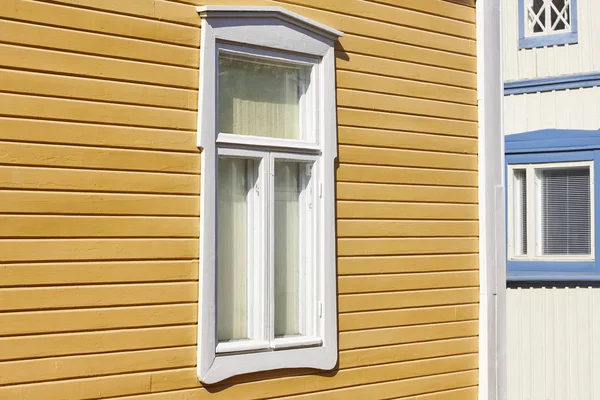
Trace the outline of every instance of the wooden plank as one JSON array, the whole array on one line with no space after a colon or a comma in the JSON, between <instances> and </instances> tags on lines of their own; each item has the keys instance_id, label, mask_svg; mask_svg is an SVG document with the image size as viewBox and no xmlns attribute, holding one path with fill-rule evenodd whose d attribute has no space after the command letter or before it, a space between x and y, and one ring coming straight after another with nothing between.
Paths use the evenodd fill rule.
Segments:
<instances>
[{"instance_id":1,"label":"wooden plank","mask_svg":"<svg viewBox=\"0 0 600 400\"><path fill-rule=\"evenodd\" d=\"M346 164L340 164L336 171L337 182L389 183L394 184L411 184L432 185L451 186L474 187L478 186L477 171L466 171L422 168L406 167L397 167L366 165Z\"/></svg>"},{"instance_id":2,"label":"wooden plank","mask_svg":"<svg viewBox=\"0 0 600 400\"><path fill-rule=\"evenodd\" d=\"M0 138L6 140L41 143L81 145L107 147L113 147L190 152L199 155L196 132L163 130L148 128L126 127L120 126L98 125L83 123L72 123L57 121L49 121L29 119L0 117Z\"/></svg>"},{"instance_id":3,"label":"wooden plank","mask_svg":"<svg viewBox=\"0 0 600 400\"><path fill-rule=\"evenodd\" d=\"M406 397L402 397L402 399L407 400L477 400L479 395L478 386L476 385L469 387L438 392L434 393L422 394L416 396ZM447 0L449 1L466 2L475 0Z\"/></svg>"},{"instance_id":4,"label":"wooden plank","mask_svg":"<svg viewBox=\"0 0 600 400\"><path fill-rule=\"evenodd\" d=\"M389 112L413 114L424 116L430 116L438 118L461 119L459 120L477 121L478 115L477 107L475 106L428 100L411 97L406 97L399 94L392 95L344 89L337 89L337 105L341 107L356 108Z\"/></svg>"},{"instance_id":5,"label":"wooden plank","mask_svg":"<svg viewBox=\"0 0 600 400\"><path fill-rule=\"evenodd\" d=\"M152 85L136 84L112 81L101 79L76 77L5 69L0 69L0 81L3 91L16 93L48 96L119 103L124 103L182 109L197 110L197 101L198 95L197 90L171 88Z\"/></svg>"},{"instance_id":6,"label":"wooden plank","mask_svg":"<svg viewBox=\"0 0 600 400\"><path fill-rule=\"evenodd\" d=\"M423 98L454 103L460 103L473 105L477 105L476 94L476 90L431 83L415 81L357 72L338 70L336 72L336 84L338 88L362 90L374 92L401 95L419 98Z\"/></svg>"},{"instance_id":7,"label":"wooden plank","mask_svg":"<svg viewBox=\"0 0 600 400\"><path fill-rule=\"evenodd\" d=\"M476 320L478 317L479 308L477 304L467 304L469 305L433 307L397 310L374 311L354 313L347 313L339 315L339 329L341 332L365 329L370 329L403 326L421 324L428 324L446 322L454 322L468 320ZM384 348L379 353L391 351ZM471 352L477 352L476 344Z\"/></svg>"},{"instance_id":8,"label":"wooden plank","mask_svg":"<svg viewBox=\"0 0 600 400\"><path fill-rule=\"evenodd\" d=\"M403 273L401 272L426 272L460 270L474 270L478 268L478 254L461 254L457 255L424 255L396 256L346 257L340 257L338 260L338 274L343 275L370 274Z\"/></svg>"},{"instance_id":9,"label":"wooden plank","mask_svg":"<svg viewBox=\"0 0 600 400\"><path fill-rule=\"evenodd\" d=\"M435 237L440 236L444 237L457 236L455 237L468 236L474 237L478 236L478 223L475 221L421 221L375 220L337 220L337 233L339 238L348 237Z\"/></svg>"},{"instance_id":10,"label":"wooden plank","mask_svg":"<svg viewBox=\"0 0 600 400\"><path fill-rule=\"evenodd\" d=\"M3 254L3 261L8 262L86 260L116 260L151 259L198 259L198 240L194 238L188 239L159 239L155 238L141 239L124 239L42 239L0 240L0 254Z\"/></svg>"},{"instance_id":11,"label":"wooden plank","mask_svg":"<svg viewBox=\"0 0 600 400\"><path fill-rule=\"evenodd\" d=\"M336 51L336 67L342 70L380 75L397 78L419 81L442 84L469 89L476 89L476 74L474 73L412 63L403 61L387 59L351 53L349 54L340 51Z\"/></svg>"},{"instance_id":12,"label":"wooden plank","mask_svg":"<svg viewBox=\"0 0 600 400\"><path fill-rule=\"evenodd\" d=\"M468 188L436 186L397 185L385 184L375 184L344 182L340 182L336 185L337 189L337 199L343 200L395 201L422 202L459 203L469 203L474 204L478 203L478 192L476 188Z\"/></svg>"},{"instance_id":13,"label":"wooden plank","mask_svg":"<svg viewBox=\"0 0 600 400\"><path fill-rule=\"evenodd\" d=\"M84 355L8 362L0 363L0 385L13 384L58 379L104 375L114 373L123 373L157 369L178 368L188 366L194 366L196 362L196 352L194 346L130 352L111 353L94 355Z\"/></svg>"},{"instance_id":14,"label":"wooden plank","mask_svg":"<svg viewBox=\"0 0 600 400\"><path fill-rule=\"evenodd\" d=\"M479 271L458 271L456 272L440 272L428 273L383 275L359 276L343 276L338 279L338 294L377 293L396 291L448 288L459 287L471 287L479 285Z\"/></svg>"},{"instance_id":15,"label":"wooden plank","mask_svg":"<svg viewBox=\"0 0 600 400\"><path fill-rule=\"evenodd\" d=\"M363 37L351 34L342 37L336 45L336 49L344 51L344 50L367 55L393 59L449 68L470 72L476 72L476 58L469 55L460 54L409 45L401 43L397 43L386 40Z\"/></svg>"},{"instance_id":16,"label":"wooden plank","mask_svg":"<svg viewBox=\"0 0 600 400\"><path fill-rule=\"evenodd\" d=\"M478 238L342 238L338 240L338 256L388 255L413 254L441 254L464 253L474 253L478 251Z\"/></svg>"},{"instance_id":17,"label":"wooden plank","mask_svg":"<svg viewBox=\"0 0 600 400\"><path fill-rule=\"evenodd\" d=\"M10 264L0 265L0 270L2 274L2 280L0 286L29 286L104 283L171 281L186 281L198 279L198 262L194 260L174 260L168 261L159 260L155 261L87 262L65 263Z\"/></svg>"},{"instance_id":18,"label":"wooden plank","mask_svg":"<svg viewBox=\"0 0 600 400\"><path fill-rule=\"evenodd\" d=\"M160 283L81 286L67 286L0 289L0 311L14 311L93 307L150 304L165 304L197 301L198 287L197 282L182 282L180 283Z\"/></svg>"},{"instance_id":19,"label":"wooden plank","mask_svg":"<svg viewBox=\"0 0 600 400\"><path fill-rule=\"evenodd\" d=\"M339 336L339 346L340 350L352 349L376 346L384 346L405 343L415 342L473 336L478 335L478 321L462 321L458 322L401 327L395 327L371 330L345 332L341 332Z\"/></svg>"},{"instance_id":20,"label":"wooden plank","mask_svg":"<svg viewBox=\"0 0 600 400\"><path fill-rule=\"evenodd\" d=\"M395 130L406 130L415 132L430 133L444 135L471 137L475 138L477 135L477 124L473 122L439 119L435 118L384 112L380 112L356 109L338 108L338 122L340 125L347 126L384 129Z\"/></svg>"},{"instance_id":21,"label":"wooden plank","mask_svg":"<svg viewBox=\"0 0 600 400\"><path fill-rule=\"evenodd\" d=\"M159 43L95 33L91 33L41 25L0 19L0 41L7 43L80 53L142 61L146 62L167 64L197 69L199 64L199 53L197 49L163 43Z\"/></svg>"},{"instance_id":22,"label":"wooden plank","mask_svg":"<svg viewBox=\"0 0 600 400\"><path fill-rule=\"evenodd\" d=\"M0 163L6 165L46 166L74 168L161 172L165 173L172 172L195 174L200 174L200 159L197 154L187 153L163 152L140 150L112 149L64 145L49 145L0 141L0 151L6 156L0 156Z\"/></svg>"},{"instance_id":23,"label":"wooden plank","mask_svg":"<svg viewBox=\"0 0 600 400\"><path fill-rule=\"evenodd\" d=\"M478 302L479 289L475 286L474 288L444 289L412 291L387 293L365 294L339 295L339 313L378 310L398 309L402 308L467 304Z\"/></svg>"},{"instance_id":24,"label":"wooden plank","mask_svg":"<svg viewBox=\"0 0 600 400\"><path fill-rule=\"evenodd\" d=\"M197 330L195 326L174 326L170 327L164 327L118 330L110 330L98 332L70 333L43 335L34 335L0 338L0 361L5 361L82 354L88 354L112 352L195 345L197 340Z\"/></svg>"},{"instance_id":25,"label":"wooden plank","mask_svg":"<svg viewBox=\"0 0 600 400\"><path fill-rule=\"evenodd\" d=\"M154 127L182 130L196 130L197 113L187 110L170 109L142 106L119 105L115 104L76 100L40 97L36 96L0 93L0 106L4 115L11 116L85 122Z\"/></svg>"},{"instance_id":26,"label":"wooden plank","mask_svg":"<svg viewBox=\"0 0 600 400\"><path fill-rule=\"evenodd\" d=\"M64 52L53 50L23 47L6 44L0 44L0 53L4 55L0 59L0 66L14 68L91 77L143 83L194 89L198 89L198 71L190 68L163 65L127 60Z\"/></svg>"},{"instance_id":27,"label":"wooden plank","mask_svg":"<svg viewBox=\"0 0 600 400\"><path fill-rule=\"evenodd\" d=\"M465 154L477 154L477 138L458 137L454 136L450 137L442 135L434 135L401 131L385 130L367 127L352 127L340 126L338 129L339 141L340 145L346 144L351 145L360 145L376 147L386 147L400 149L424 150Z\"/></svg>"},{"instance_id":28,"label":"wooden plank","mask_svg":"<svg viewBox=\"0 0 600 400\"><path fill-rule=\"evenodd\" d=\"M114 35L197 47L200 41L200 31L194 27L189 27L136 17L123 16L113 13L99 12L85 8L69 7L40 1L20 0L3 0L0 4L0 14L5 18L61 27Z\"/></svg>"},{"instance_id":29,"label":"wooden plank","mask_svg":"<svg viewBox=\"0 0 600 400\"><path fill-rule=\"evenodd\" d=\"M394 0L378 0L378 2L391 5L410 9L421 12L425 12L453 19L461 20L466 22L475 23L476 19L474 8L468 8L453 4L446 1L428 0L404 0L400 5Z\"/></svg>"},{"instance_id":30,"label":"wooden plank","mask_svg":"<svg viewBox=\"0 0 600 400\"><path fill-rule=\"evenodd\" d=\"M183 304L151 305L101 308L16 312L0 313L0 336L21 335L42 334L66 332L91 331L111 329L118 329L193 324L197 323L197 305L193 303Z\"/></svg>"},{"instance_id":31,"label":"wooden plank","mask_svg":"<svg viewBox=\"0 0 600 400\"><path fill-rule=\"evenodd\" d=\"M439 204L433 203L429 204L409 203L375 202L342 201L337 201L337 217L344 219L352 218L367 219L411 219L454 220L478 220L478 209L476 205L462 204Z\"/></svg>"},{"instance_id":32,"label":"wooden plank","mask_svg":"<svg viewBox=\"0 0 600 400\"><path fill-rule=\"evenodd\" d=\"M140 172L51 168L0 166L0 189L16 189L87 191L101 191L141 193L157 193L190 194L198 195L200 191L199 175Z\"/></svg>"},{"instance_id":33,"label":"wooden plank","mask_svg":"<svg viewBox=\"0 0 600 400\"><path fill-rule=\"evenodd\" d=\"M56 192L44 191L30 191L0 190L0 213L54 214L125 215L161 215L198 216L200 199L198 195L185 196L159 195L91 193Z\"/></svg>"},{"instance_id":34,"label":"wooden plank","mask_svg":"<svg viewBox=\"0 0 600 400\"><path fill-rule=\"evenodd\" d=\"M442 168L459 170L477 170L477 156L472 155L421 151L383 148L361 146L345 145L339 145L339 158L341 163L411 167Z\"/></svg>"},{"instance_id":35,"label":"wooden plank","mask_svg":"<svg viewBox=\"0 0 600 400\"><path fill-rule=\"evenodd\" d=\"M358 386L331 392L322 392L303 397L303 399L318 400L343 400L351 398L388 399L397 396L401 396L404 400L406 396L415 395L419 395L423 393L429 393L468 386L474 386L478 384L478 374L476 363L469 365L469 371L464 371L446 374L440 374L412 379L395 381L378 384ZM455 368L460 371L459 367Z\"/></svg>"}]
</instances>

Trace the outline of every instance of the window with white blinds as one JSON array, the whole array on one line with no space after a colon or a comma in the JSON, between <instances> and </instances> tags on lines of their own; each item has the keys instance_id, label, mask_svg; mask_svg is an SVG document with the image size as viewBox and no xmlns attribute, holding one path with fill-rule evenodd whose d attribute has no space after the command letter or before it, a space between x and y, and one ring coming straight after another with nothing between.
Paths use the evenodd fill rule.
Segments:
<instances>
[{"instance_id":1,"label":"window with white blinds","mask_svg":"<svg viewBox=\"0 0 600 400\"><path fill-rule=\"evenodd\" d=\"M508 204L509 224L509 257L513 259L532 260L578 260L594 258L594 240L593 173L592 162L572 162L568 163L517 165L509 166L509 200Z\"/></svg>"}]
</instances>

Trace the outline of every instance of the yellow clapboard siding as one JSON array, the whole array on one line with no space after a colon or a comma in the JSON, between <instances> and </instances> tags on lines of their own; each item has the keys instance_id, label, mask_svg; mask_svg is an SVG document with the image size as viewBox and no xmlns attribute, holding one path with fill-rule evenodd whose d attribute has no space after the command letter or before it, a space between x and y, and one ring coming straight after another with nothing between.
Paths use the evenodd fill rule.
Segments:
<instances>
[{"instance_id":1,"label":"yellow clapboard siding","mask_svg":"<svg viewBox=\"0 0 600 400\"><path fill-rule=\"evenodd\" d=\"M0 142L0 164L83 168L96 169L127 170L134 170L154 172L172 172L200 174L200 159L197 154L186 153L164 152L137 150L114 149L61 145L49 145L9 142Z\"/></svg>"},{"instance_id":2,"label":"yellow clapboard siding","mask_svg":"<svg viewBox=\"0 0 600 400\"><path fill-rule=\"evenodd\" d=\"M470 236L474 237L478 235L478 223L474 221L424 221L390 220L337 220L337 234L339 238L348 237L434 237L438 236L451 237Z\"/></svg>"},{"instance_id":3,"label":"yellow clapboard siding","mask_svg":"<svg viewBox=\"0 0 600 400\"><path fill-rule=\"evenodd\" d=\"M460 272L442 272L411 274L356 276L343 276L338 279L338 294L359 293L378 293L394 291L464 287L470 287L479 285L479 271L462 271Z\"/></svg>"},{"instance_id":4,"label":"yellow clapboard siding","mask_svg":"<svg viewBox=\"0 0 600 400\"><path fill-rule=\"evenodd\" d=\"M366 128L339 126L338 131L340 145L346 144L351 145L361 145L375 147L385 147L401 149L424 150L465 154L477 154L477 142L476 138L449 137L441 135L431 135L427 134Z\"/></svg>"},{"instance_id":5,"label":"yellow clapboard siding","mask_svg":"<svg viewBox=\"0 0 600 400\"><path fill-rule=\"evenodd\" d=\"M0 213L7 213L50 214L131 215L158 215L199 216L199 196L147 195L96 193L83 193L36 191L0 190Z\"/></svg>"},{"instance_id":6,"label":"yellow clapboard siding","mask_svg":"<svg viewBox=\"0 0 600 400\"><path fill-rule=\"evenodd\" d=\"M178 368L186 366L194 366L196 362L196 352L194 347L179 347L174 348L150 350L139 352L109 353L105 354L72 356L56 358L48 358L0 363L0 385L59 379L93 376L115 373L122 373L157 369Z\"/></svg>"},{"instance_id":7,"label":"yellow clapboard siding","mask_svg":"<svg viewBox=\"0 0 600 400\"><path fill-rule=\"evenodd\" d=\"M393 185L387 184L373 184L346 182L341 182L337 184L337 199L343 200L395 201L430 202L459 203L471 203L475 204L479 201L477 196L478 192L476 188L465 188L438 186Z\"/></svg>"},{"instance_id":8,"label":"yellow clapboard siding","mask_svg":"<svg viewBox=\"0 0 600 400\"><path fill-rule=\"evenodd\" d=\"M339 346L340 350L345 350L350 349L415 342L472 336L478 335L478 321L461 321L459 322L443 323L402 327L391 327L379 329L347 332L341 332L339 336Z\"/></svg>"},{"instance_id":9,"label":"yellow clapboard siding","mask_svg":"<svg viewBox=\"0 0 600 400\"><path fill-rule=\"evenodd\" d=\"M195 130L197 114L191 111L141 106L122 105L76 100L40 97L36 96L0 93L0 105L4 114L16 117L24 117L48 119L56 119L72 121L155 127L183 130Z\"/></svg>"},{"instance_id":10,"label":"yellow clapboard siding","mask_svg":"<svg viewBox=\"0 0 600 400\"><path fill-rule=\"evenodd\" d=\"M411 150L382 148L361 146L345 145L339 145L339 155L340 163L347 163L373 165L400 166L407 167L444 168L450 169L477 170L477 155L432 152Z\"/></svg>"},{"instance_id":11,"label":"yellow clapboard siding","mask_svg":"<svg viewBox=\"0 0 600 400\"><path fill-rule=\"evenodd\" d=\"M469 105L455 104L417 98L400 96L399 94L393 95L352 90L342 89L338 89L337 94L337 105L341 107L352 107L389 112L405 113L439 118L460 119L472 121L477 121L477 107Z\"/></svg>"},{"instance_id":12,"label":"yellow clapboard siding","mask_svg":"<svg viewBox=\"0 0 600 400\"><path fill-rule=\"evenodd\" d=\"M180 283L125 284L84 286L67 286L0 289L0 311L37 310L51 309L131 305L148 304L162 304L186 302L197 302L198 286L197 282L182 282Z\"/></svg>"},{"instance_id":13,"label":"yellow clapboard siding","mask_svg":"<svg viewBox=\"0 0 600 400\"><path fill-rule=\"evenodd\" d=\"M197 331L196 326L178 326L136 329L114 330L97 332L69 333L0 338L0 361L62 356L68 355L101 353L171 347L191 346L196 344L197 338Z\"/></svg>"},{"instance_id":14,"label":"yellow clapboard siding","mask_svg":"<svg viewBox=\"0 0 600 400\"><path fill-rule=\"evenodd\" d=\"M193 303L183 304L151 305L120 307L34 311L0 313L0 336L21 335L67 332L92 331L110 329L119 329L158 326L193 324L197 323L197 305Z\"/></svg>"},{"instance_id":15,"label":"yellow clapboard siding","mask_svg":"<svg viewBox=\"0 0 600 400\"><path fill-rule=\"evenodd\" d=\"M0 57L0 66L54 73L63 73L81 76L87 76L106 79L111 79L194 89L198 89L198 71L193 69L173 66L154 64L142 62L114 59L105 57L64 52L53 50L23 47L5 44L0 44L0 53L4 56Z\"/></svg>"},{"instance_id":16,"label":"yellow clapboard siding","mask_svg":"<svg viewBox=\"0 0 600 400\"><path fill-rule=\"evenodd\" d=\"M197 68L199 63L199 51L193 48L172 45L164 43L157 43L102 34L70 30L35 24L0 19L0 42L47 48L89 54L137 60L147 62L159 63L182 66L189 68Z\"/></svg>"},{"instance_id":17,"label":"yellow clapboard siding","mask_svg":"<svg viewBox=\"0 0 600 400\"><path fill-rule=\"evenodd\" d=\"M138 172L52 168L19 167L9 166L0 166L0 189L12 189L19 190L24 189L49 190L135 192L152 193L193 194L198 195L200 191L198 175Z\"/></svg>"},{"instance_id":18,"label":"yellow clapboard siding","mask_svg":"<svg viewBox=\"0 0 600 400\"><path fill-rule=\"evenodd\" d=\"M396 0L379 0L377 2L410 9L421 12L425 12L441 16L473 23L475 23L476 19L474 8L463 7L457 4L451 3L453 2L432 0L403 0L400 5Z\"/></svg>"},{"instance_id":19,"label":"yellow clapboard siding","mask_svg":"<svg viewBox=\"0 0 600 400\"><path fill-rule=\"evenodd\" d=\"M339 39L339 43L338 50L349 50L353 52L369 55L438 66L471 72L476 72L476 58L472 56L447 52L398 43L391 42L386 40L376 39L352 35L346 35Z\"/></svg>"},{"instance_id":20,"label":"yellow clapboard siding","mask_svg":"<svg viewBox=\"0 0 600 400\"><path fill-rule=\"evenodd\" d=\"M343 275L368 274L398 273L407 272L427 272L457 270L472 270L478 268L478 254L444 255L385 256L357 257L343 257L338 259L338 274Z\"/></svg>"},{"instance_id":21,"label":"yellow clapboard siding","mask_svg":"<svg viewBox=\"0 0 600 400\"><path fill-rule=\"evenodd\" d=\"M336 76L337 88L352 89L406 96L418 98L423 98L454 103L459 103L477 105L476 90L472 89L467 89L443 85L388 77L348 71L338 70Z\"/></svg>"},{"instance_id":22,"label":"yellow clapboard siding","mask_svg":"<svg viewBox=\"0 0 600 400\"><path fill-rule=\"evenodd\" d=\"M478 319L478 304L471 304L467 305L419 308L413 309L391 310L341 314L339 318L339 331L349 331L365 329L385 328L395 326L402 326L420 324L427 324L443 322L452 322Z\"/></svg>"},{"instance_id":23,"label":"yellow clapboard siding","mask_svg":"<svg viewBox=\"0 0 600 400\"><path fill-rule=\"evenodd\" d=\"M198 94L196 90L171 88L151 85L136 84L98 79L67 76L6 69L0 69L0 78L3 91L15 93L61 97L67 98L153 106L184 109L197 110L197 104Z\"/></svg>"},{"instance_id":24,"label":"yellow clapboard siding","mask_svg":"<svg viewBox=\"0 0 600 400\"><path fill-rule=\"evenodd\" d=\"M407 167L395 167L370 165L340 164L336 171L337 182L351 182L407 184L476 187L478 186L478 179L476 171L455 171L451 170Z\"/></svg>"},{"instance_id":25,"label":"yellow clapboard siding","mask_svg":"<svg viewBox=\"0 0 600 400\"><path fill-rule=\"evenodd\" d=\"M198 262L194 260L174 260L170 261L158 260L156 261L94 262L56 263L5 264L1 267L2 275L0 286L20 286L74 284L166 281L198 280Z\"/></svg>"},{"instance_id":26,"label":"yellow clapboard siding","mask_svg":"<svg viewBox=\"0 0 600 400\"><path fill-rule=\"evenodd\" d=\"M401 399L408 400L477 400L479 394L477 386L473 386L469 387L456 389L434 393L425 394L421 394L413 397L404 397Z\"/></svg>"},{"instance_id":27,"label":"yellow clapboard siding","mask_svg":"<svg viewBox=\"0 0 600 400\"><path fill-rule=\"evenodd\" d=\"M331 392L323 392L295 398L306 400L339 400L368 398L374 400L391 398L395 396L401 396L403 400L406 396L424 393L428 393L462 387L476 385L478 380L477 362L469 364L470 368L465 368L465 371L421 377L413 379L403 380L362 386L358 386ZM138 399L137 396L132 399Z\"/></svg>"},{"instance_id":28,"label":"yellow clapboard siding","mask_svg":"<svg viewBox=\"0 0 600 400\"><path fill-rule=\"evenodd\" d=\"M422 219L445 220L477 220L478 216L478 209L476 205L462 204L441 204L431 203L427 204L411 203L373 202L343 201L338 201L337 206L337 217L344 219L352 218L367 219Z\"/></svg>"},{"instance_id":29,"label":"yellow clapboard siding","mask_svg":"<svg viewBox=\"0 0 600 400\"><path fill-rule=\"evenodd\" d=\"M336 51L336 67L342 70L382 75L390 77L442 84L470 89L476 89L476 74L470 72L460 71L438 67L415 64L403 61L386 59L353 53L349 54L340 51Z\"/></svg>"},{"instance_id":30,"label":"yellow clapboard siding","mask_svg":"<svg viewBox=\"0 0 600 400\"><path fill-rule=\"evenodd\" d=\"M89 124L83 123L70 123L58 121L49 121L30 119L0 117L0 139L44 143L81 145L146 149L198 153L196 132L164 130L157 129Z\"/></svg>"},{"instance_id":31,"label":"yellow clapboard siding","mask_svg":"<svg viewBox=\"0 0 600 400\"><path fill-rule=\"evenodd\" d=\"M377 310L381 310L417 307L466 304L478 302L479 290L476 286L475 288L442 289L384 293L341 295L339 297L339 313Z\"/></svg>"},{"instance_id":32,"label":"yellow clapboard siding","mask_svg":"<svg viewBox=\"0 0 600 400\"><path fill-rule=\"evenodd\" d=\"M40 261L77 260L115 260L138 259L187 259L198 258L198 240L194 238L188 239L159 239L155 238L141 239L40 239L0 240L0 254L3 254L3 261L10 262Z\"/></svg>"},{"instance_id":33,"label":"yellow clapboard siding","mask_svg":"<svg viewBox=\"0 0 600 400\"><path fill-rule=\"evenodd\" d=\"M478 251L478 242L477 238L342 238L338 240L338 256L384 255L417 254L432 254L473 253Z\"/></svg>"},{"instance_id":34,"label":"yellow clapboard siding","mask_svg":"<svg viewBox=\"0 0 600 400\"><path fill-rule=\"evenodd\" d=\"M338 108L338 123L345 126L364 127L368 128L373 127L392 130L400 128L416 132L431 133L443 135L453 135L469 137L476 137L477 133L477 126L475 122L447 120L428 117L382 112L354 109Z\"/></svg>"},{"instance_id":35,"label":"yellow clapboard siding","mask_svg":"<svg viewBox=\"0 0 600 400\"><path fill-rule=\"evenodd\" d=\"M188 46L198 46L200 39L200 31L195 28L134 17L119 15L112 13L99 12L88 9L68 7L40 1L22 0L3 0L0 6L0 14L5 18L50 25L129 37L170 43Z\"/></svg>"},{"instance_id":36,"label":"yellow clapboard siding","mask_svg":"<svg viewBox=\"0 0 600 400\"><path fill-rule=\"evenodd\" d=\"M321 2L317 7L330 11L345 14L355 15L371 19L378 21L391 22L395 24L414 27L424 30L441 32L458 36L474 39L474 31L472 25L450 19L435 16L419 12L412 11L397 7L393 7L373 2L367 2L355 0L348 0L343 3L331 2ZM297 4L310 7L316 5L310 0L280 0L280 3Z\"/></svg>"}]
</instances>

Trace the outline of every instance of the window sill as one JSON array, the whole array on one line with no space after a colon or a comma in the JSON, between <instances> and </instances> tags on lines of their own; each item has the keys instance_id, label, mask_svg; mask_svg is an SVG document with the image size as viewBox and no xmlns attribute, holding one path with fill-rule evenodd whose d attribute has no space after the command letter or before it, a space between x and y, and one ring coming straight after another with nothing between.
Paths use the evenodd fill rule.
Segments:
<instances>
[{"instance_id":1,"label":"window sill","mask_svg":"<svg viewBox=\"0 0 600 400\"><path fill-rule=\"evenodd\" d=\"M531 37L524 37L519 39L519 49L528 49L552 46L559 45L574 44L578 43L578 36L577 32L570 32L568 33L563 33L547 35L543 35Z\"/></svg>"}]
</instances>

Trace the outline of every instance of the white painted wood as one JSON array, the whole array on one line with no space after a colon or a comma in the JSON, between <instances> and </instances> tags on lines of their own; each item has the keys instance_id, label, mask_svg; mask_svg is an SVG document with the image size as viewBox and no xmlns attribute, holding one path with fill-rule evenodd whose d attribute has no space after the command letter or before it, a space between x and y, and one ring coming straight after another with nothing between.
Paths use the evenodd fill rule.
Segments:
<instances>
[{"instance_id":1,"label":"white painted wood","mask_svg":"<svg viewBox=\"0 0 600 400\"><path fill-rule=\"evenodd\" d=\"M600 288L582 287L557 288L553 287L535 288L524 287L507 289L508 319L507 323L508 357L508 400L596 400L600 391L600 346L599 342L600 315L597 311L600 304Z\"/></svg>"},{"instance_id":2,"label":"white painted wood","mask_svg":"<svg viewBox=\"0 0 600 400\"><path fill-rule=\"evenodd\" d=\"M600 71L600 48L597 43L600 36L600 3L596 0L578 0L578 43L574 44L518 50L518 0L502 0L503 49L503 69L505 81L540 78L556 76L594 72Z\"/></svg>"},{"instance_id":3,"label":"white painted wood","mask_svg":"<svg viewBox=\"0 0 600 400\"><path fill-rule=\"evenodd\" d=\"M586 129L593 130L600 129L600 87L585 88L504 96L504 126L506 135L542 129Z\"/></svg>"}]
</instances>

